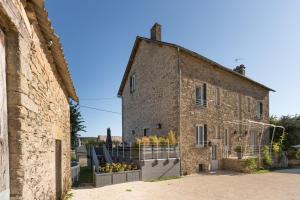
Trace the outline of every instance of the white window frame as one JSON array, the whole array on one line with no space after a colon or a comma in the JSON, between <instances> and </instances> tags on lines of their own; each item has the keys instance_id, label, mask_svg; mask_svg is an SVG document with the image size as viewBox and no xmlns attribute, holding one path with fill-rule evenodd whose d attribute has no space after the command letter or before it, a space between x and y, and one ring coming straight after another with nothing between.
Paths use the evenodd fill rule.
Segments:
<instances>
[{"instance_id":1,"label":"white window frame","mask_svg":"<svg viewBox=\"0 0 300 200\"><path fill-rule=\"evenodd\" d=\"M256 146L257 144L257 135L255 131L250 131L250 145L252 146Z\"/></svg>"},{"instance_id":2,"label":"white window frame","mask_svg":"<svg viewBox=\"0 0 300 200\"><path fill-rule=\"evenodd\" d=\"M262 119L263 117L263 106L264 108L263 103L262 101L257 101L256 106L256 115L257 119ZM260 105L262 104L262 110L260 106ZM261 113L262 111L262 115Z\"/></svg>"},{"instance_id":3,"label":"white window frame","mask_svg":"<svg viewBox=\"0 0 300 200\"><path fill-rule=\"evenodd\" d=\"M196 92L195 90L196 94L196 105L199 106L204 106L204 89L203 85L200 85L196 86ZM198 89L202 90L200 92L200 98L198 98L197 93L198 95L197 91Z\"/></svg>"},{"instance_id":4,"label":"white window frame","mask_svg":"<svg viewBox=\"0 0 300 200\"><path fill-rule=\"evenodd\" d=\"M229 130L230 129L226 128L224 130L224 146L228 147L229 145Z\"/></svg>"},{"instance_id":5,"label":"white window frame","mask_svg":"<svg viewBox=\"0 0 300 200\"><path fill-rule=\"evenodd\" d=\"M136 76L137 75L133 74L130 76L130 91L131 93L135 92L136 88Z\"/></svg>"},{"instance_id":6,"label":"white window frame","mask_svg":"<svg viewBox=\"0 0 300 200\"><path fill-rule=\"evenodd\" d=\"M204 130L205 132L204 127L204 125L202 124L197 124L196 127L196 135L197 133L196 138L196 145L199 149L200 148L205 146L205 143L204 138L205 140L204 134L205 136ZM199 134L201 134L200 131L202 128L202 136ZM199 139L202 138L202 141Z\"/></svg>"}]
</instances>

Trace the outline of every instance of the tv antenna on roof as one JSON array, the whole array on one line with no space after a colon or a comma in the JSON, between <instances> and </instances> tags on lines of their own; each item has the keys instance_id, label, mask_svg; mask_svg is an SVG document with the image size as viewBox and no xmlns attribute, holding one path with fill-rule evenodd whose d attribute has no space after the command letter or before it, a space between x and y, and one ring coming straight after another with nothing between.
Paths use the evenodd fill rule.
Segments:
<instances>
[{"instance_id":1,"label":"tv antenna on roof","mask_svg":"<svg viewBox=\"0 0 300 200\"><path fill-rule=\"evenodd\" d=\"M237 63L242 60L244 60L244 58L236 58L233 60Z\"/></svg>"}]
</instances>

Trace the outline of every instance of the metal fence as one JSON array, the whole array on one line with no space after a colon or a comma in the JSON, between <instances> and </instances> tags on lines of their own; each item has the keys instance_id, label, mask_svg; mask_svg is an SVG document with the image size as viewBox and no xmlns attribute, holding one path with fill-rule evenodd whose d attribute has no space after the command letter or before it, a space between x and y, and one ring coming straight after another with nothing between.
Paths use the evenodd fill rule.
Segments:
<instances>
[{"instance_id":1,"label":"metal fence","mask_svg":"<svg viewBox=\"0 0 300 200\"><path fill-rule=\"evenodd\" d=\"M227 146L223 145L222 148L222 154L223 158L235 158L240 157L240 156L244 158L251 157L260 157L264 148L267 147L269 148L269 152L271 156L272 154L271 149L269 145L245 145L247 146L235 145Z\"/></svg>"},{"instance_id":2,"label":"metal fence","mask_svg":"<svg viewBox=\"0 0 300 200\"><path fill-rule=\"evenodd\" d=\"M179 146L178 144L174 145L168 145L170 144L162 145L155 144L141 145L143 144L135 145L130 145L132 144L126 145L121 144L117 145L114 145L110 147L105 147L101 146L95 147L95 152L97 155L100 164L101 164L107 160L107 154L108 152L113 162L129 161L138 160L162 159L177 158L179 158Z\"/></svg>"}]
</instances>

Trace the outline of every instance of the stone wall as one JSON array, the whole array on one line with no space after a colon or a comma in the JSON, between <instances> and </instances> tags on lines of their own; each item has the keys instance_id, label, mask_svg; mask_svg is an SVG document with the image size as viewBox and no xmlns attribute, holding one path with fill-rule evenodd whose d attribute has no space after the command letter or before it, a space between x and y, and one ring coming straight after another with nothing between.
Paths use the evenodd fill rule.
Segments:
<instances>
[{"instance_id":1,"label":"stone wall","mask_svg":"<svg viewBox=\"0 0 300 200\"><path fill-rule=\"evenodd\" d=\"M69 113L68 96L62 80L57 71L57 66L50 51L49 41L46 41L43 34L38 26L36 13L34 11L34 5L28 1L1 1L0 6L0 22L2 27L5 27L5 33L7 37L7 86L8 108L8 120L10 181L11 199L55 199L56 195L55 140L62 140L62 190L65 194L70 185L70 136Z\"/></svg>"},{"instance_id":2,"label":"stone wall","mask_svg":"<svg viewBox=\"0 0 300 200\"><path fill-rule=\"evenodd\" d=\"M149 134L161 135L166 134L171 130L177 132L178 128L178 98L177 63L177 59L176 50L173 48L161 46L143 41L141 41L138 48L139 48L135 56L129 76L124 88L122 96L123 130L123 139L128 142L133 141L135 137L143 137L145 127L149 129ZM136 91L130 94L130 84L129 78L132 74L136 74ZM161 129L156 128L158 123L162 125ZM131 131L136 131L134 136Z\"/></svg>"},{"instance_id":3,"label":"stone wall","mask_svg":"<svg viewBox=\"0 0 300 200\"><path fill-rule=\"evenodd\" d=\"M224 129L228 128L230 139L230 145L242 144L247 138L249 146L249 134L244 134L248 130L248 126L242 126L235 124L227 123L226 121L240 120L247 119L256 120L256 105L258 100L263 101L263 117L262 122L268 122L269 112L269 91L259 86L231 73L227 72L199 59L181 52L180 57L181 78L180 125L181 150L182 166L183 173L194 173L198 171L198 164L210 165L211 147L196 148L196 124L207 124L207 141L211 141L215 139L221 139L218 145L218 160L222 159L222 153L221 149L224 142ZM206 83L207 91L207 106L197 106L195 102L196 100L196 87ZM216 105L215 96L216 88L220 89L220 104ZM252 126L251 129L257 134L261 131L260 127L256 127ZM268 138L268 130L264 130L265 139ZM250 106L248 111L248 97L250 101ZM257 145L259 137L257 136Z\"/></svg>"},{"instance_id":4,"label":"stone wall","mask_svg":"<svg viewBox=\"0 0 300 200\"><path fill-rule=\"evenodd\" d=\"M244 159L228 159L224 158L223 160L222 158L222 169L225 170L233 171L237 172L241 172L245 173L249 172L246 168L246 163L245 165L246 160Z\"/></svg>"}]
</instances>

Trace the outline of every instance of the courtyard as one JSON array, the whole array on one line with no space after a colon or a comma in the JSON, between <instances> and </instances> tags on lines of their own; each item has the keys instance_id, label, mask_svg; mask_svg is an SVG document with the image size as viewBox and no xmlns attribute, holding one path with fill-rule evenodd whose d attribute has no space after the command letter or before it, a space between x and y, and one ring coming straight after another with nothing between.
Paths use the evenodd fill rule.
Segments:
<instances>
[{"instance_id":1,"label":"courtyard","mask_svg":"<svg viewBox=\"0 0 300 200\"><path fill-rule=\"evenodd\" d=\"M255 200L259 199L268 200L296 200L300 199L300 191L299 187L300 183L300 168L295 169L289 169L279 170L271 172L259 174L245 174L223 171L213 174L196 174L187 176L177 179L154 182L146 182L140 181L102 187L103 188L96 188L88 187L76 188L72 190L74 200L80 200L84 199L95 200L107 199L116 200L122 200L126 199L135 200L150 200L155 199L172 200L177 199L192 200L196 199L213 200L222 200L227 199L234 200L238 200L242 199L247 200Z\"/></svg>"}]
</instances>

